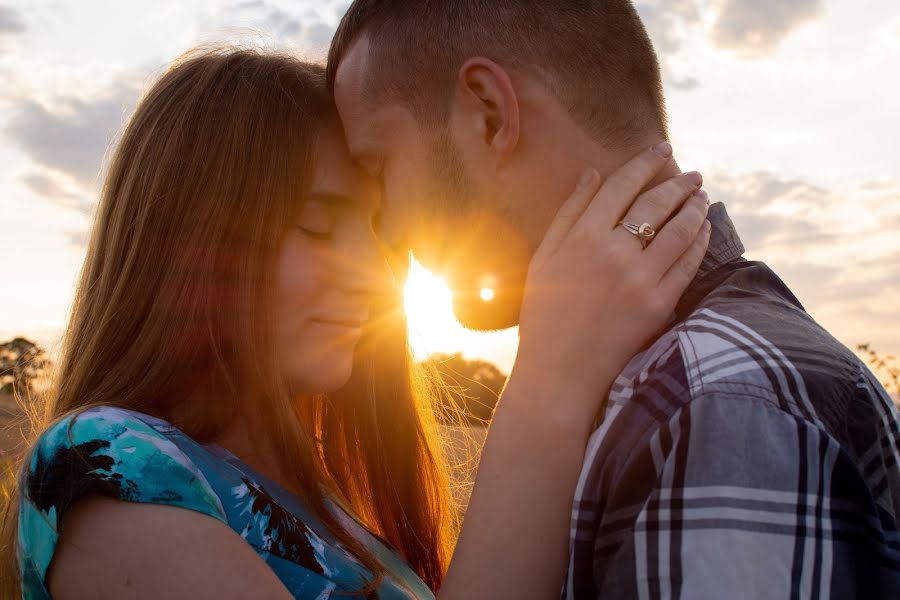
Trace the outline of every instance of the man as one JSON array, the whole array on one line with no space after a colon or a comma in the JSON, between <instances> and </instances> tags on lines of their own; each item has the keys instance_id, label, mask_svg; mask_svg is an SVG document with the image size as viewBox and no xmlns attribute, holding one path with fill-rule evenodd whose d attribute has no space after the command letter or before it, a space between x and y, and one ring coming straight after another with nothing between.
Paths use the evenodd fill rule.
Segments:
<instances>
[{"instance_id":1,"label":"man","mask_svg":"<svg viewBox=\"0 0 900 600\"><path fill-rule=\"evenodd\" d=\"M600 425L590 441L574 504L565 598L777 598L900 598L900 418L886 393L856 357L815 323L779 278L763 264L741 259L744 248L723 206L710 207L713 235L704 265L676 311L670 328L627 366L608 395ZM342 21L329 55L329 75L352 155L384 184L384 235L413 249L426 265L443 269L460 294L454 306L463 323L483 329L514 325L529 257L583 166L592 165L605 177L641 149L666 140L666 115L657 57L631 2L621 0L355 0ZM495 303L478 303L473 296L481 286L499 289ZM681 173L673 160L663 177Z\"/></svg>"}]
</instances>

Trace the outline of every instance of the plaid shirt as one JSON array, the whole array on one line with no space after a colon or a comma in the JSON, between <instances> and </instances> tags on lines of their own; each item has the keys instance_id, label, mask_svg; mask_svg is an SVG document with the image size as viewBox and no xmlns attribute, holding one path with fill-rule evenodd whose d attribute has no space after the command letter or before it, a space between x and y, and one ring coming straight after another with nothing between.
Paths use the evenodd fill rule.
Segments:
<instances>
[{"instance_id":1,"label":"plaid shirt","mask_svg":"<svg viewBox=\"0 0 900 600\"><path fill-rule=\"evenodd\" d=\"M613 384L599 427L590 439L574 502L569 568L562 598L687 598L885 598L900 599L900 417L888 394L858 358L817 325L778 277L763 264L740 259L744 249L721 203L710 208L713 233L709 251L697 278L676 309L674 326L631 362Z\"/></svg>"}]
</instances>

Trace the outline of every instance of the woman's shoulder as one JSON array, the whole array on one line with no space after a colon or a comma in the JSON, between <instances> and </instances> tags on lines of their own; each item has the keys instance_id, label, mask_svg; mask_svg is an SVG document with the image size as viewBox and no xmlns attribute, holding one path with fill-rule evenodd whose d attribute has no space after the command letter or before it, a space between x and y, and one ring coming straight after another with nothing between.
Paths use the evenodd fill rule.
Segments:
<instances>
[{"instance_id":1,"label":"woman's shoulder","mask_svg":"<svg viewBox=\"0 0 900 600\"><path fill-rule=\"evenodd\" d=\"M27 498L46 511L55 506L58 514L86 489L126 501L185 504L224 520L224 514L216 494L195 462L165 428L165 421L136 411L110 406L92 408L64 417L44 432L35 444L24 475L23 488Z\"/></svg>"},{"instance_id":2,"label":"woman's shoulder","mask_svg":"<svg viewBox=\"0 0 900 600\"><path fill-rule=\"evenodd\" d=\"M161 427L166 421L138 411L110 405L101 405L73 412L56 421L38 437L35 447L42 449L76 445L89 441L103 440L111 443L124 434L139 432L150 434L150 438L165 437L165 428Z\"/></svg>"},{"instance_id":3,"label":"woman's shoulder","mask_svg":"<svg viewBox=\"0 0 900 600\"><path fill-rule=\"evenodd\" d=\"M203 513L224 522L226 518L219 496L191 457L174 440L174 436L166 432L163 421L136 411L110 406L102 406L83 410L60 419L38 437L20 475L19 553L23 574L27 579L29 573L39 581L43 581L57 541L62 517L80 499L88 495L98 495L129 502L170 505Z\"/></svg>"},{"instance_id":4,"label":"woman's shoulder","mask_svg":"<svg viewBox=\"0 0 900 600\"><path fill-rule=\"evenodd\" d=\"M139 411L111 405L100 405L73 412L60 419L46 430L41 436L42 440L58 441L64 429L72 430L82 436L95 434L116 435L125 429L132 428L140 430L148 428L163 433L173 428L167 421Z\"/></svg>"}]
</instances>

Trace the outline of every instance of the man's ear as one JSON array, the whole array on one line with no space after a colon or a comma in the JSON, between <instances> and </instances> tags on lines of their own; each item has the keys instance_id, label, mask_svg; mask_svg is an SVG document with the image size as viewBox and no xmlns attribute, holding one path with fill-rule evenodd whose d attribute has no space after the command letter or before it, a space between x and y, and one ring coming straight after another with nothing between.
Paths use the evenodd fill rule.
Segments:
<instances>
[{"instance_id":1,"label":"man's ear","mask_svg":"<svg viewBox=\"0 0 900 600\"><path fill-rule=\"evenodd\" d=\"M518 97L512 82L506 70L491 60L479 56L466 61L458 72L457 89L457 108L462 111L463 125L471 125L472 129L464 135L476 134L485 146L487 152L496 157L498 163L504 162L518 145L520 132L520 118Z\"/></svg>"}]
</instances>

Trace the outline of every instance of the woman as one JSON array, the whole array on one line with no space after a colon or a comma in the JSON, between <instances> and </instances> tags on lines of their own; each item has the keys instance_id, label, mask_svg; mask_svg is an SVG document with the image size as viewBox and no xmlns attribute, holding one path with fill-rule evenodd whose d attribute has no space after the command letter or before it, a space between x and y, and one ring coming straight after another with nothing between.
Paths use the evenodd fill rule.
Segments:
<instances>
[{"instance_id":1,"label":"woman","mask_svg":"<svg viewBox=\"0 0 900 600\"><path fill-rule=\"evenodd\" d=\"M518 539L525 551L541 543L548 567L517 582L537 598L560 585L571 496L598 395L628 359L663 323L699 264L708 240L702 198L694 195L673 218L692 240L660 232L656 254L625 244L612 212L625 207L669 158L648 151L603 185L590 170L566 203L533 260L522 315L522 348L492 426L459 544L445 471L426 394L411 376L404 328L391 275L372 227L378 216L378 189L350 163L320 68L285 56L241 50L190 53L172 66L143 98L127 126L110 165L64 345L57 383L6 516L7 574L3 596L28 598L322 598L359 593L381 598L483 597L485 578L510 576L491 572L491 540ZM560 311L591 320L610 333L598 357L596 334L544 329ZM694 189L676 177L657 190L673 211ZM520 530L524 508L509 503L510 494L531 487L532 528ZM610 196L595 204L608 222L605 228L579 218L596 194ZM577 298L547 292L578 281L586 294ZM617 334L624 317L637 328ZM552 475L554 486L534 486Z\"/></svg>"}]
</instances>

